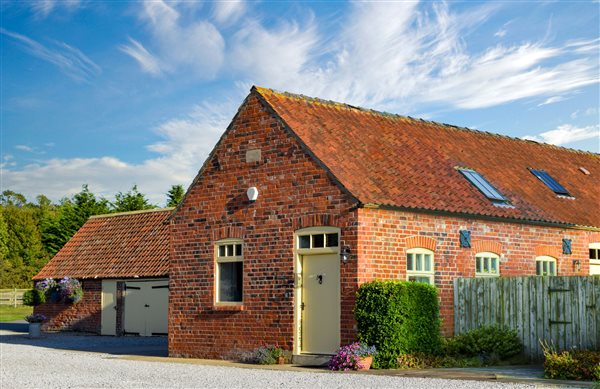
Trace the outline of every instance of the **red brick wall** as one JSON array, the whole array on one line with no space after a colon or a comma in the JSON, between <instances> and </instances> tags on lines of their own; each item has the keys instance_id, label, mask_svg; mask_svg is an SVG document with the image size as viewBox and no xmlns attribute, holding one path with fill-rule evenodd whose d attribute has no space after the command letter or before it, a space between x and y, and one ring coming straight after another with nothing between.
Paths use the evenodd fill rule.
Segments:
<instances>
[{"instance_id":1,"label":"red brick wall","mask_svg":"<svg viewBox=\"0 0 600 389\"><path fill-rule=\"evenodd\" d=\"M48 302L34 308L34 312L47 316L50 320L43 325L43 330L62 330L91 332L100 333L101 321L101 294L102 284L101 280L81 280L84 293L83 299L78 304L67 304L62 302L54 303Z\"/></svg>"},{"instance_id":2,"label":"red brick wall","mask_svg":"<svg viewBox=\"0 0 600 389\"><path fill-rule=\"evenodd\" d=\"M358 213L359 223L358 262L360 284L375 279L406 279L406 249L414 247L424 247L434 251L435 265L435 283L440 292L440 303L444 335L451 335L453 331L453 279L457 277L475 277L475 254L481 251L493 251L501 256L500 267L500 276L509 276L536 275L535 257L539 255L549 255L557 258L558 275L589 275L588 244L598 238L597 233L587 231L512 223L480 220L447 216L376 209L360 209ZM471 230L472 248L461 248L459 242L459 230ZM572 255L562 255L562 238L572 239ZM575 259L581 260L581 270L577 270L573 263Z\"/></svg>"},{"instance_id":3,"label":"red brick wall","mask_svg":"<svg viewBox=\"0 0 600 389\"><path fill-rule=\"evenodd\" d=\"M250 96L220 144L201 177L191 189L171 225L170 297L169 316L169 355L216 358L233 357L237 353L253 349L265 343L277 343L289 351L293 350L294 332L294 267L293 244L294 231L300 228L323 225L342 227L342 243L354 248L356 239L356 213L353 202L301 148L296 140L265 110L256 97ZM214 243L223 238L242 238L244 242L243 310L214 307ZM353 338L352 304L356 287L356 265L349 264L341 268L342 290L342 343ZM261 149L261 162L246 162L246 150ZM258 201L251 203L246 199L246 189L253 186L259 189Z\"/></svg>"}]
</instances>

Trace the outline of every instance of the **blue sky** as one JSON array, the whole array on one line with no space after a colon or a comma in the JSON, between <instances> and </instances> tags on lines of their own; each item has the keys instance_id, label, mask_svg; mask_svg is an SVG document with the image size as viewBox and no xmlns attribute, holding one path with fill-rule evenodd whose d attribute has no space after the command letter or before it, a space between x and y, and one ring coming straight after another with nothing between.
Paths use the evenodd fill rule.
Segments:
<instances>
[{"instance_id":1,"label":"blue sky","mask_svg":"<svg viewBox=\"0 0 600 389\"><path fill-rule=\"evenodd\" d=\"M42 192L54 200L78 192L86 182L94 193L110 198L118 191L128 191L135 183L155 204L164 205L166 191L173 183L188 186L253 84L347 103L375 109L600 153L599 85L600 57L600 5L597 1L531 2L317 2L234 1L110 2L75 0L1 1L1 187L21 192L31 199Z\"/></svg>"}]
</instances>

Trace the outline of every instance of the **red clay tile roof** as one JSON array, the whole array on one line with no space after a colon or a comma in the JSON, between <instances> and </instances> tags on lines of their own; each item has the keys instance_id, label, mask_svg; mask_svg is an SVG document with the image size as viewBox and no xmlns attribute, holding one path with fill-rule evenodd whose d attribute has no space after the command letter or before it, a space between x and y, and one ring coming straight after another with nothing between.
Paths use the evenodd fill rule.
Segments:
<instances>
[{"instance_id":1,"label":"red clay tile roof","mask_svg":"<svg viewBox=\"0 0 600 389\"><path fill-rule=\"evenodd\" d=\"M308 149L353 196L363 204L438 211L572 225L600 227L600 155L473 130L353 107L348 105L254 87L251 93L256 93L303 143ZM514 208L499 207L489 200L463 177L456 167L465 167L476 170L509 199ZM569 191L574 199L559 197L527 169L544 169ZM588 170L590 175L582 173L580 166Z\"/></svg>"},{"instance_id":2,"label":"red clay tile roof","mask_svg":"<svg viewBox=\"0 0 600 389\"><path fill-rule=\"evenodd\" d=\"M60 278L67 276L78 278L118 278L167 276L169 267L169 225L165 223L172 212L172 208L95 216L90 217L87 221L52 259L41 270L33 279Z\"/></svg>"}]
</instances>

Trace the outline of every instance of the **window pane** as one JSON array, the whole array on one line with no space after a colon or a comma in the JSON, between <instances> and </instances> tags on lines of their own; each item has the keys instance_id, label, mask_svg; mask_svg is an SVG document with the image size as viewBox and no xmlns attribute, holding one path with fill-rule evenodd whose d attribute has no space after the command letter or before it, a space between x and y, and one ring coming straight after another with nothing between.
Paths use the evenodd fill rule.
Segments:
<instances>
[{"instance_id":1,"label":"window pane","mask_svg":"<svg viewBox=\"0 0 600 389\"><path fill-rule=\"evenodd\" d=\"M598 250L594 249L589 249L589 258L592 259L599 259L598 256Z\"/></svg>"},{"instance_id":2,"label":"window pane","mask_svg":"<svg viewBox=\"0 0 600 389\"><path fill-rule=\"evenodd\" d=\"M313 243L312 248L323 248L324 246L324 235L322 234L315 234L317 235L312 235Z\"/></svg>"},{"instance_id":3,"label":"window pane","mask_svg":"<svg viewBox=\"0 0 600 389\"><path fill-rule=\"evenodd\" d=\"M338 234L336 233L328 233L330 234L326 234L326 246L329 247L337 247L339 243L338 242Z\"/></svg>"},{"instance_id":4,"label":"window pane","mask_svg":"<svg viewBox=\"0 0 600 389\"><path fill-rule=\"evenodd\" d=\"M414 270L413 256L414 255L410 253L408 254L407 255L407 270Z\"/></svg>"},{"instance_id":5,"label":"window pane","mask_svg":"<svg viewBox=\"0 0 600 389\"><path fill-rule=\"evenodd\" d=\"M416 259L416 271L422 271L422 259L423 255L421 254L417 254L415 255Z\"/></svg>"},{"instance_id":6,"label":"window pane","mask_svg":"<svg viewBox=\"0 0 600 389\"><path fill-rule=\"evenodd\" d=\"M219 302L242 302L243 270L243 262L239 262L219 263Z\"/></svg>"},{"instance_id":7,"label":"window pane","mask_svg":"<svg viewBox=\"0 0 600 389\"><path fill-rule=\"evenodd\" d=\"M548 264L549 266L548 275L556 275L555 267L555 263L553 261L549 261Z\"/></svg>"},{"instance_id":8,"label":"window pane","mask_svg":"<svg viewBox=\"0 0 600 389\"><path fill-rule=\"evenodd\" d=\"M489 272L489 259L488 257L484 257L483 260L483 271L485 272Z\"/></svg>"},{"instance_id":9,"label":"window pane","mask_svg":"<svg viewBox=\"0 0 600 389\"><path fill-rule=\"evenodd\" d=\"M493 257L492 259L491 257L491 269L492 273L498 273L497 262L497 258Z\"/></svg>"},{"instance_id":10,"label":"window pane","mask_svg":"<svg viewBox=\"0 0 600 389\"><path fill-rule=\"evenodd\" d=\"M482 258L480 257L476 257L476 271L477 273L481 273L482 271L482 266L481 261L482 263Z\"/></svg>"},{"instance_id":11,"label":"window pane","mask_svg":"<svg viewBox=\"0 0 600 389\"><path fill-rule=\"evenodd\" d=\"M226 255L226 247L223 245L218 247L218 256L223 257Z\"/></svg>"},{"instance_id":12,"label":"window pane","mask_svg":"<svg viewBox=\"0 0 600 389\"><path fill-rule=\"evenodd\" d=\"M424 256L424 271L431 271L431 255L427 254L425 255Z\"/></svg>"},{"instance_id":13,"label":"window pane","mask_svg":"<svg viewBox=\"0 0 600 389\"><path fill-rule=\"evenodd\" d=\"M417 276L409 276L408 279L408 281L415 282L420 282L430 284L431 282L431 281L429 277Z\"/></svg>"},{"instance_id":14,"label":"window pane","mask_svg":"<svg viewBox=\"0 0 600 389\"><path fill-rule=\"evenodd\" d=\"M242 245L240 244L236 244L235 247L236 252L235 253L236 256L242 256Z\"/></svg>"},{"instance_id":15,"label":"window pane","mask_svg":"<svg viewBox=\"0 0 600 389\"><path fill-rule=\"evenodd\" d=\"M299 236L299 248L303 249L307 249L310 248L310 235L306 235L304 236Z\"/></svg>"},{"instance_id":16,"label":"window pane","mask_svg":"<svg viewBox=\"0 0 600 389\"><path fill-rule=\"evenodd\" d=\"M536 261L536 274L538 275L542 275L542 268L541 264L542 265L541 261Z\"/></svg>"},{"instance_id":17,"label":"window pane","mask_svg":"<svg viewBox=\"0 0 600 389\"><path fill-rule=\"evenodd\" d=\"M229 256L233 256L233 249L234 245L227 245L226 248L227 246L226 255Z\"/></svg>"}]
</instances>

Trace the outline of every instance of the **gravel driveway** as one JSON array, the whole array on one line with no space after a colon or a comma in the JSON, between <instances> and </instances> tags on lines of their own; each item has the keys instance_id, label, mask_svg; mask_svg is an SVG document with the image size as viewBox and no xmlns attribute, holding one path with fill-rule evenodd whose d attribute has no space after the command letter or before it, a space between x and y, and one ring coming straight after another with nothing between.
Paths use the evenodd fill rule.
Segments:
<instances>
[{"instance_id":1,"label":"gravel driveway","mask_svg":"<svg viewBox=\"0 0 600 389\"><path fill-rule=\"evenodd\" d=\"M380 375L308 371L304 372L231 367L184 363L156 362L126 359L118 355L128 350L150 355L165 349L166 338L120 338L55 334L42 339L28 339L26 335L0 330L1 364L0 388L46 387L55 388L85 387L90 388L273 388L311 388L315 387L340 388L392 387L397 388L517 388L534 387L529 385L507 384L485 381L469 381L397 377ZM107 353L111 347L116 347L120 351Z\"/></svg>"}]
</instances>

